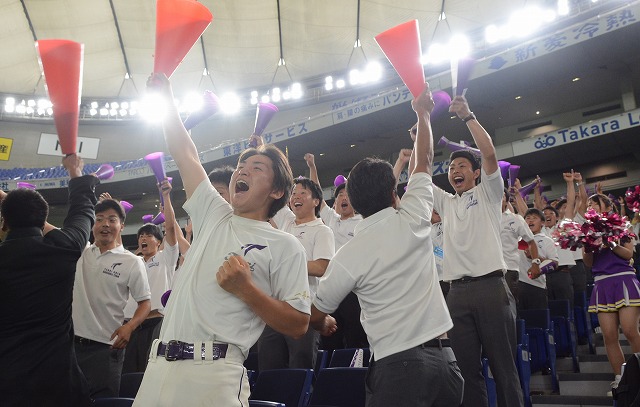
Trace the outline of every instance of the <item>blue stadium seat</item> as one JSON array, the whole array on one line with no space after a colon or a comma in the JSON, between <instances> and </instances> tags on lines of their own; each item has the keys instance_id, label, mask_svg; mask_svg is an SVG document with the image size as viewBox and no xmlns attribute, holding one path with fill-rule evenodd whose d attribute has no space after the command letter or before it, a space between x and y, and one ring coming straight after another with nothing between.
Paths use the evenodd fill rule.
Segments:
<instances>
[{"instance_id":1,"label":"blue stadium seat","mask_svg":"<svg viewBox=\"0 0 640 407\"><path fill-rule=\"evenodd\" d=\"M276 402L265 401L257 400L250 400L249 403L249 407L286 407L285 404Z\"/></svg>"},{"instance_id":2,"label":"blue stadium seat","mask_svg":"<svg viewBox=\"0 0 640 407\"><path fill-rule=\"evenodd\" d=\"M306 406L310 396L313 373L313 369L275 369L260 371L257 379L252 391L250 399L279 402L284 404L288 407L302 407Z\"/></svg>"},{"instance_id":3,"label":"blue stadium seat","mask_svg":"<svg viewBox=\"0 0 640 407\"><path fill-rule=\"evenodd\" d=\"M579 365L577 355L576 329L569 300L549 300L548 302L550 313L554 326L556 349L556 356L571 356L573 363L573 367L574 373L579 373Z\"/></svg>"},{"instance_id":4,"label":"blue stadium seat","mask_svg":"<svg viewBox=\"0 0 640 407\"><path fill-rule=\"evenodd\" d=\"M574 309L574 314L577 336L580 339L586 340L589 347L589 351L591 354L595 354L595 349L593 343L593 332L590 317L587 310L588 308L588 303L586 295L586 292L576 292L574 298L575 302Z\"/></svg>"},{"instance_id":5,"label":"blue stadium seat","mask_svg":"<svg viewBox=\"0 0 640 407\"><path fill-rule=\"evenodd\" d=\"M486 358L482 358L482 367L483 375L485 379L485 383L487 388L488 406L491 407L497 407L497 399L496 384L494 378L490 369L488 359Z\"/></svg>"},{"instance_id":6,"label":"blue stadium seat","mask_svg":"<svg viewBox=\"0 0 640 407\"><path fill-rule=\"evenodd\" d=\"M530 388L531 369L530 362L531 359L529 349L529 336L526 332L525 323L524 319L516 319L517 335L516 364L523 394L525 407L531 407Z\"/></svg>"},{"instance_id":7,"label":"blue stadium seat","mask_svg":"<svg viewBox=\"0 0 640 407\"><path fill-rule=\"evenodd\" d=\"M520 310L520 316L525 320L526 332L529 336L531 359L531 372L543 371L544 369L548 369L552 379L552 387L555 392L559 392L559 384L556 369L556 358L554 332L549 309L542 309L538 310Z\"/></svg>"},{"instance_id":8,"label":"blue stadium seat","mask_svg":"<svg viewBox=\"0 0 640 407\"><path fill-rule=\"evenodd\" d=\"M364 407L366 395L365 386L366 368L335 367L323 369L319 372L308 407L319 406L348 407Z\"/></svg>"},{"instance_id":9,"label":"blue stadium seat","mask_svg":"<svg viewBox=\"0 0 640 407\"><path fill-rule=\"evenodd\" d=\"M325 368L328 367L329 361L329 352L325 350L318 350L317 352L314 370L315 375L317 376L320 370Z\"/></svg>"},{"instance_id":10,"label":"blue stadium seat","mask_svg":"<svg viewBox=\"0 0 640 407\"><path fill-rule=\"evenodd\" d=\"M348 349L335 349L332 354L329 364L329 368L338 367L349 367L353 358L357 348L350 348ZM370 348L364 348L363 367L368 367L370 358Z\"/></svg>"}]
</instances>

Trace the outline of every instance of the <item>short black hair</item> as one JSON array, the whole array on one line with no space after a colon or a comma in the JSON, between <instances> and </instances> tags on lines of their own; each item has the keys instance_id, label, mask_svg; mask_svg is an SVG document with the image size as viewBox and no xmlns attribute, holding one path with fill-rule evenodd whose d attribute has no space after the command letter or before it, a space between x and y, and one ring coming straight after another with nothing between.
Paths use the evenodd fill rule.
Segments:
<instances>
[{"instance_id":1,"label":"short black hair","mask_svg":"<svg viewBox=\"0 0 640 407\"><path fill-rule=\"evenodd\" d=\"M449 163L450 162L457 158L465 158L471 162L473 172L474 171L480 169L481 165L480 166L480 161L476 155L476 154L466 150L460 150L450 153Z\"/></svg>"},{"instance_id":2,"label":"short black hair","mask_svg":"<svg viewBox=\"0 0 640 407\"><path fill-rule=\"evenodd\" d=\"M545 206L542 210L544 212L546 210L550 210L554 212L556 217L560 216L558 211L554 206L548 205L549 206Z\"/></svg>"},{"instance_id":3,"label":"short black hair","mask_svg":"<svg viewBox=\"0 0 640 407\"><path fill-rule=\"evenodd\" d=\"M530 208L525 212L524 217L525 218L530 215L538 216L542 222L545 220L545 217L542 211L536 208Z\"/></svg>"},{"instance_id":4,"label":"short black hair","mask_svg":"<svg viewBox=\"0 0 640 407\"><path fill-rule=\"evenodd\" d=\"M233 167L229 166L223 166L214 169L207 174L211 184L216 183L223 184L229 186L233 172L235 171Z\"/></svg>"},{"instance_id":5,"label":"short black hair","mask_svg":"<svg viewBox=\"0 0 640 407\"><path fill-rule=\"evenodd\" d=\"M238 159L238 163L246 162L247 159L255 155L262 155L271 159L272 163L272 169L274 173L273 185L272 186L274 191L283 192L283 196L272 203L268 211L268 218L272 218L275 214L287 204L291 191L291 187L293 184L293 175L287 158L282 151L275 146L270 144L266 144L255 148L249 148L243 151Z\"/></svg>"},{"instance_id":6,"label":"short black hair","mask_svg":"<svg viewBox=\"0 0 640 407\"><path fill-rule=\"evenodd\" d=\"M153 235L158 241L162 241L163 239L163 234L159 226L156 225L152 223L147 223L145 224L137 230L137 239L139 239L142 234L146 234Z\"/></svg>"},{"instance_id":7,"label":"short black hair","mask_svg":"<svg viewBox=\"0 0 640 407\"><path fill-rule=\"evenodd\" d=\"M567 198L562 198L555 203L554 207L559 210L562 206L563 205L567 203Z\"/></svg>"},{"instance_id":8,"label":"short black hair","mask_svg":"<svg viewBox=\"0 0 640 407\"><path fill-rule=\"evenodd\" d=\"M338 194L346 187L346 182L339 185L335 188L334 194L334 198L337 198Z\"/></svg>"},{"instance_id":9,"label":"short black hair","mask_svg":"<svg viewBox=\"0 0 640 407\"><path fill-rule=\"evenodd\" d=\"M308 178L304 177L299 177L294 180L294 186L300 184L306 189L310 191L314 199L318 199L319 201L318 205L315 206L314 210L316 218L320 216L320 210L322 203L323 198L322 191L319 185L315 182Z\"/></svg>"},{"instance_id":10,"label":"short black hair","mask_svg":"<svg viewBox=\"0 0 640 407\"><path fill-rule=\"evenodd\" d=\"M43 228L48 217L49 207L46 201L39 192L31 189L24 188L20 188L9 192L2 202L0 208L2 217L10 229L33 227Z\"/></svg>"},{"instance_id":11,"label":"short black hair","mask_svg":"<svg viewBox=\"0 0 640 407\"><path fill-rule=\"evenodd\" d=\"M346 183L346 190L353 208L365 218L374 214L393 205L396 197L396 180L393 174L393 168L389 162L376 158L365 158L356 164L351 170Z\"/></svg>"},{"instance_id":12,"label":"short black hair","mask_svg":"<svg viewBox=\"0 0 640 407\"><path fill-rule=\"evenodd\" d=\"M107 211L107 210L112 209L115 211L120 219L121 223L124 223L126 218L126 214L124 209L121 204L117 200L111 199L106 199L97 203L94 209L94 211L96 214Z\"/></svg>"}]
</instances>

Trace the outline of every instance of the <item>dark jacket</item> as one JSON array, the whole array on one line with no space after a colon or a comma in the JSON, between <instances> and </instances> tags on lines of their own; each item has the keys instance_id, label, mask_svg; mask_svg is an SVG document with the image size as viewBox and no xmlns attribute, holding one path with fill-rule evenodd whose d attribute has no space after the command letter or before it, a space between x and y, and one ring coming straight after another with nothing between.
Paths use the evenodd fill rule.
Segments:
<instances>
[{"instance_id":1,"label":"dark jacket","mask_svg":"<svg viewBox=\"0 0 640 407\"><path fill-rule=\"evenodd\" d=\"M96 199L94 190L99 181L96 177L88 175L71 179L69 183L69 195L70 207L61 229L55 229L43 236L40 228L19 228L9 231L5 241L0 245L0 403L4 406L86 406L90 403L87 383L78 366L73 345L72 305L74 278L77 261L88 241L95 218L94 211Z\"/></svg>"}]
</instances>

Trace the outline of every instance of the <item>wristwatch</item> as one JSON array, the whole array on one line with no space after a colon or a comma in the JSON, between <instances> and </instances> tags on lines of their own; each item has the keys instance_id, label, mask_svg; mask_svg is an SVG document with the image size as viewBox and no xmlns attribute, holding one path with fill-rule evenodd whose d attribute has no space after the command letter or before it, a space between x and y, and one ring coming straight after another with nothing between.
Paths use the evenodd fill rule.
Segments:
<instances>
[{"instance_id":1,"label":"wristwatch","mask_svg":"<svg viewBox=\"0 0 640 407\"><path fill-rule=\"evenodd\" d=\"M461 120L465 123L471 120L476 120L476 117L474 113L472 112L470 112L470 114Z\"/></svg>"},{"instance_id":2,"label":"wristwatch","mask_svg":"<svg viewBox=\"0 0 640 407\"><path fill-rule=\"evenodd\" d=\"M541 260L538 258L534 258L536 259L532 259L532 264L540 265L541 264Z\"/></svg>"}]
</instances>

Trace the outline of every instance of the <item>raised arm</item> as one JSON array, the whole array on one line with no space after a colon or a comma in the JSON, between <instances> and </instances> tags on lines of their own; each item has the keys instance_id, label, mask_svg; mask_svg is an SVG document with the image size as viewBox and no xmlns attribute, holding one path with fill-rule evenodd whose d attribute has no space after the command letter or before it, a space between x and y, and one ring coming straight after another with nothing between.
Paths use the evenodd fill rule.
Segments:
<instances>
[{"instance_id":1,"label":"raised arm","mask_svg":"<svg viewBox=\"0 0 640 407\"><path fill-rule=\"evenodd\" d=\"M521 187L520 181L517 177L514 183L514 187L511 188L509 192L515 197L516 208L519 214L524 217L524 215L528 209L528 205L524 200L519 191Z\"/></svg>"},{"instance_id":2,"label":"raised arm","mask_svg":"<svg viewBox=\"0 0 640 407\"><path fill-rule=\"evenodd\" d=\"M175 162L178 167L184 186L187 198L189 199L199 184L207 178L207 174L201 164L196 146L184 126L174 102L174 98L170 83L167 77L161 73L154 73L149 79L147 85L149 89L158 91L163 98L166 106L166 113L163 119L163 129L166 143L170 153Z\"/></svg>"},{"instance_id":3,"label":"raised arm","mask_svg":"<svg viewBox=\"0 0 640 407\"><path fill-rule=\"evenodd\" d=\"M456 96L452 102L449 111L455 113L459 118L465 122L482 156L482 166L486 174L493 174L498 168L496 153L491 137L478 121L468 105L466 98L463 96Z\"/></svg>"},{"instance_id":4,"label":"raised arm","mask_svg":"<svg viewBox=\"0 0 640 407\"><path fill-rule=\"evenodd\" d=\"M540 177L538 175L536 178L536 185L534 189L534 208L541 210L543 210L543 209L546 205L542 198L541 192L539 187L542 181Z\"/></svg>"},{"instance_id":5,"label":"raised arm","mask_svg":"<svg viewBox=\"0 0 640 407\"><path fill-rule=\"evenodd\" d=\"M395 178L396 178L396 182L399 182L400 176L402 171L409 162L412 154L412 149L401 149L393 169L393 173Z\"/></svg>"},{"instance_id":6,"label":"raised arm","mask_svg":"<svg viewBox=\"0 0 640 407\"><path fill-rule=\"evenodd\" d=\"M164 244L165 242L170 246L174 246L177 242L177 231L175 225L176 225L175 212L172 205L171 196L172 186L166 177L158 186L162 195L163 195L164 205L162 209L165 219L165 231Z\"/></svg>"},{"instance_id":7,"label":"raised arm","mask_svg":"<svg viewBox=\"0 0 640 407\"><path fill-rule=\"evenodd\" d=\"M311 153L307 153L304 155L304 159L308 167L310 172L309 179L310 179L318 184L322 190L322 188L319 179L315 162L315 158L313 154ZM321 201L321 209L325 206L327 206L323 198Z\"/></svg>"},{"instance_id":8,"label":"raised arm","mask_svg":"<svg viewBox=\"0 0 640 407\"><path fill-rule=\"evenodd\" d=\"M565 212L564 217L572 220L575 216L575 187L573 177L573 171L572 171L568 173L563 173L563 179L565 180L567 187L567 200Z\"/></svg>"},{"instance_id":9,"label":"raised arm","mask_svg":"<svg viewBox=\"0 0 640 407\"><path fill-rule=\"evenodd\" d=\"M577 172L573 172L573 180L577 183L579 190L579 201L575 211L583 217L587 210L588 201L588 197L585 184L582 177L581 173Z\"/></svg>"},{"instance_id":10,"label":"raised arm","mask_svg":"<svg viewBox=\"0 0 640 407\"><path fill-rule=\"evenodd\" d=\"M413 160L411 161L414 165L413 168L409 168L409 177L414 173L424 172L431 175L434 154L433 149L433 139L430 119L430 115L434 107L434 103L428 83L425 83L424 89L420 95L412 101L412 109L416 112L417 120L417 131L413 151Z\"/></svg>"}]
</instances>

